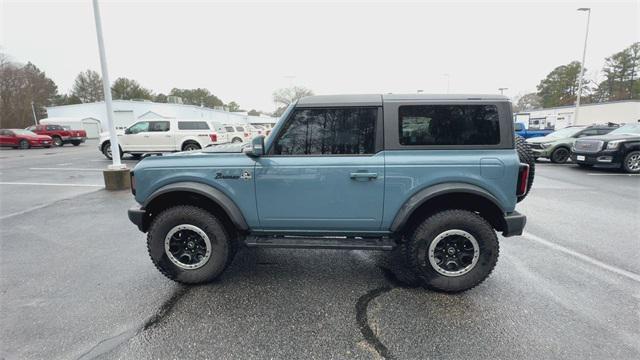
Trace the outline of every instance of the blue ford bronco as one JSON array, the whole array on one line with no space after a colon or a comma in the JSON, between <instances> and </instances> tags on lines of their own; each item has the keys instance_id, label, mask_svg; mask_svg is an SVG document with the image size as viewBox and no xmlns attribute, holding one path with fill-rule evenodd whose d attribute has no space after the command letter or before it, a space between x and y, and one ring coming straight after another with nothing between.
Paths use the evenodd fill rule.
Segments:
<instances>
[{"instance_id":1,"label":"blue ford bronco","mask_svg":"<svg viewBox=\"0 0 640 360\"><path fill-rule=\"evenodd\" d=\"M527 218L516 211L516 203L527 195L533 180L533 157L522 139L514 135L511 103L503 96L420 95L359 95L313 96L302 98L288 108L268 138L257 136L247 145L219 145L200 150L142 159L132 171L132 190L139 205L128 212L129 218L147 237L148 251L155 266L168 278L186 284L205 283L216 279L230 263L240 247L260 247L387 250L405 280L439 291L458 292L472 288L486 279L496 264L499 251L497 231L506 237L522 234Z\"/></svg>"}]
</instances>

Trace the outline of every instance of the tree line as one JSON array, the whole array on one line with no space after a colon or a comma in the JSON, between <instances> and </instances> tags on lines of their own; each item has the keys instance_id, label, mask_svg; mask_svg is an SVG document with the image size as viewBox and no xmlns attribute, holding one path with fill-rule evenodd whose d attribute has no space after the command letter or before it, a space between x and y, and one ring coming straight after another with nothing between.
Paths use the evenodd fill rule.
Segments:
<instances>
[{"instance_id":1,"label":"tree line","mask_svg":"<svg viewBox=\"0 0 640 360\"><path fill-rule=\"evenodd\" d=\"M34 111L37 119L47 118L45 107L50 106L68 105L104 101L103 83L100 74L90 69L81 72L76 76L71 89L68 93L60 93L55 82L51 79L33 63L21 64L10 61L6 54L0 52L0 127L7 128L23 128L33 124ZM245 112L234 100L226 104L222 100L205 88L185 89L173 88L168 94L156 93L140 84L136 80L120 77L115 80L110 88L114 100L148 100L161 103L167 103L170 96L180 97L183 104L201 106L212 108L224 106L231 112ZM256 116L261 115L261 111L251 109L247 114Z\"/></svg>"},{"instance_id":2,"label":"tree line","mask_svg":"<svg viewBox=\"0 0 640 360\"><path fill-rule=\"evenodd\" d=\"M589 80L583 73L583 88L581 94L581 103L599 103L612 101L640 99L640 42L636 42L630 46L606 58L604 66L601 71L599 81ZM568 64L558 66L537 84L537 92L528 93L518 98L513 110L517 111L526 111L535 109L571 105L575 104L577 97L581 63L577 61L573 61Z\"/></svg>"}]
</instances>

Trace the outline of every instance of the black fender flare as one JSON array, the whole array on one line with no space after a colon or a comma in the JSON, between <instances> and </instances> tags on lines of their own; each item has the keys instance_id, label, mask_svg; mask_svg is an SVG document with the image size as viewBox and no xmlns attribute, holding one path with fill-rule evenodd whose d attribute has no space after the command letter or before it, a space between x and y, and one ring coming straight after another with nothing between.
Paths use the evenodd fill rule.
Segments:
<instances>
[{"instance_id":1,"label":"black fender flare","mask_svg":"<svg viewBox=\"0 0 640 360\"><path fill-rule=\"evenodd\" d=\"M181 191L194 193L205 197L214 202L223 209L237 228L241 230L248 230L249 228L247 223L242 213L237 205L225 194L221 191L209 185L197 182L178 182L166 185L156 190L149 196L147 198L142 205L144 209L155 199L162 195L173 192Z\"/></svg>"},{"instance_id":2,"label":"black fender flare","mask_svg":"<svg viewBox=\"0 0 640 360\"><path fill-rule=\"evenodd\" d=\"M486 190L478 186L467 183L459 182L452 182L433 185L419 191L410 197L401 207L395 217L390 228L391 232L396 232L404 226L415 210L429 200L445 194L458 193L465 193L478 195L488 200L495 205L498 209L502 209L499 202L496 197Z\"/></svg>"}]
</instances>

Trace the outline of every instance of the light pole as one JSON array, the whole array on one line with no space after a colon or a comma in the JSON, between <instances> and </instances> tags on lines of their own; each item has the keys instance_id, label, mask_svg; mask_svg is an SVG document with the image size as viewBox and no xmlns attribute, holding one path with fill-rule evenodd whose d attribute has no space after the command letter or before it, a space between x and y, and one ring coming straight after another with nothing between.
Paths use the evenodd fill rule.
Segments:
<instances>
[{"instance_id":1,"label":"light pole","mask_svg":"<svg viewBox=\"0 0 640 360\"><path fill-rule=\"evenodd\" d=\"M500 91L501 95L504 95L504 90L508 90L509 89L505 87L501 87L497 89Z\"/></svg>"},{"instance_id":2,"label":"light pole","mask_svg":"<svg viewBox=\"0 0 640 360\"><path fill-rule=\"evenodd\" d=\"M37 118L34 105L34 101L31 101L31 105L34 121L34 123L37 127L38 123L37 122Z\"/></svg>"},{"instance_id":3,"label":"light pole","mask_svg":"<svg viewBox=\"0 0 640 360\"><path fill-rule=\"evenodd\" d=\"M122 166L120 159L120 154L117 136L113 119L112 98L107 68L106 57L102 32L101 20L98 0L93 0L93 6L95 21L99 51L102 75L104 95L105 100L107 120L110 136L110 142L112 158L112 165L109 166L110 169L117 169L126 168L126 165Z\"/></svg>"},{"instance_id":4,"label":"light pole","mask_svg":"<svg viewBox=\"0 0 640 360\"><path fill-rule=\"evenodd\" d=\"M585 34L584 45L581 67L579 75L579 80L576 104L573 123L574 125L578 123L579 112L581 95L583 83L584 67L586 55L588 34L589 29L590 15L590 8L579 8L578 11L587 11L587 19L586 30Z\"/></svg>"}]
</instances>

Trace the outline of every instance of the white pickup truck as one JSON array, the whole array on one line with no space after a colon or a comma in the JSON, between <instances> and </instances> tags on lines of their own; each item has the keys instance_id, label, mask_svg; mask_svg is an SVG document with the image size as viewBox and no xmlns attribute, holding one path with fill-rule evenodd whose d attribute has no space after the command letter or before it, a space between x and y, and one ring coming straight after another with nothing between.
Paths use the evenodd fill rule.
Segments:
<instances>
[{"instance_id":1,"label":"white pickup truck","mask_svg":"<svg viewBox=\"0 0 640 360\"><path fill-rule=\"evenodd\" d=\"M123 133L118 133L121 157L125 154L130 154L135 157L139 157L144 154L195 150L204 148L210 145L226 143L226 139L219 138L217 132L210 127L207 121L201 120L160 119L156 120L145 120L139 121L126 128ZM108 131L100 134L99 149L108 159L112 158L110 142Z\"/></svg>"}]
</instances>

